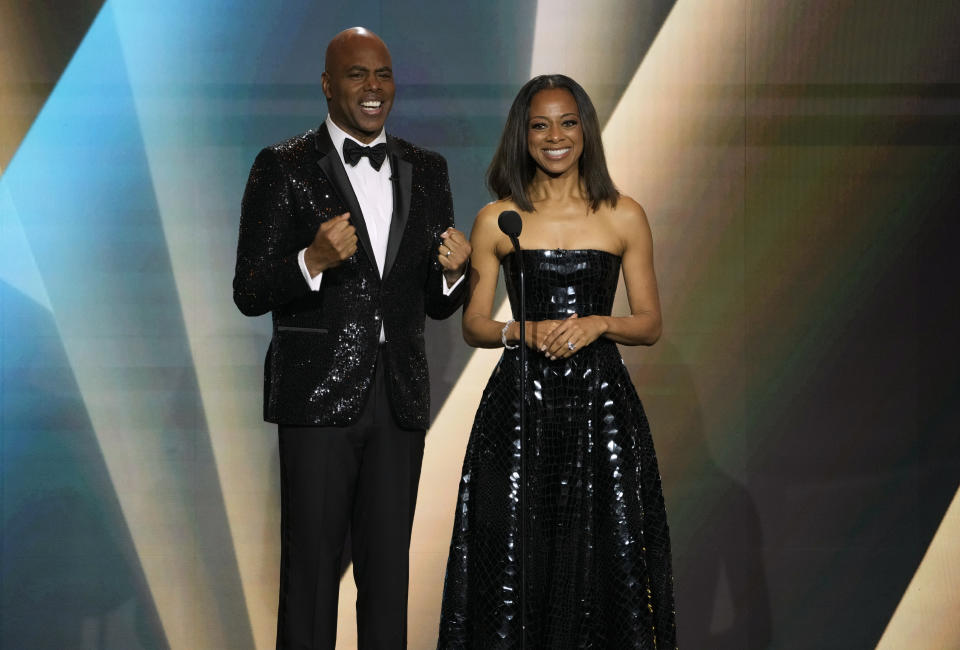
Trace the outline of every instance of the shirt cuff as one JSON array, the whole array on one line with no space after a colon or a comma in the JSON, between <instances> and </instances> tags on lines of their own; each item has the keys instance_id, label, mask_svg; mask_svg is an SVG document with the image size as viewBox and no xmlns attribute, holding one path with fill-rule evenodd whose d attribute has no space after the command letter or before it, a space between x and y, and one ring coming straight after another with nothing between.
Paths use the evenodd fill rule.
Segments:
<instances>
[{"instance_id":1,"label":"shirt cuff","mask_svg":"<svg viewBox=\"0 0 960 650\"><path fill-rule=\"evenodd\" d=\"M441 278L443 293L444 296L449 296L466 277L466 273L463 273L459 279L451 286L448 289L446 278L444 277Z\"/></svg>"},{"instance_id":2,"label":"shirt cuff","mask_svg":"<svg viewBox=\"0 0 960 650\"><path fill-rule=\"evenodd\" d=\"M323 273L320 273L315 276L311 276L307 268L305 260L305 255L306 247L298 253L298 263L303 276L312 291L319 291Z\"/></svg>"}]
</instances>

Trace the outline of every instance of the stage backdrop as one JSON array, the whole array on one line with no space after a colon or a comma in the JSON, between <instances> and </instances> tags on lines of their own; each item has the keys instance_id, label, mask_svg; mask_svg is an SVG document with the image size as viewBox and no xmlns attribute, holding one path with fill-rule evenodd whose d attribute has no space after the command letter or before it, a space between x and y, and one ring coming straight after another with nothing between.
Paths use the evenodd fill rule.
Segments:
<instances>
[{"instance_id":1,"label":"stage backdrop","mask_svg":"<svg viewBox=\"0 0 960 650\"><path fill-rule=\"evenodd\" d=\"M261 421L262 362L270 333L269 319L244 319L230 300L240 201L250 164L260 148L318 125L327 113L319 83L326 41L342 28L362 24L381 34L391 49L399 89L390 130L445 155L450 165L459 228L469 232L475 212L489 199L482 180L512 96L533 73L562 72L579 79L598 104L611 171L620 189L643 203L651 219L665 323L663 339L651 349L622 349L654 429L673 537L680 645L689 649L959 648L960 644L960 445L957 280L957 170L960 166L960 4L943 0L660 0L416 2L145 2L81 0L57 7L1 0L0 15L0 466L0 644L3 648L240 649L273 647L278 572L279 487L276 433ZM465 347L457 318L428 326L435 420L429 433L412 549L410 648L433 648L460 464L479 394L499 354ZM342 583L339 648L356 647L350 571Z\"/></svg>"}]
</instances>

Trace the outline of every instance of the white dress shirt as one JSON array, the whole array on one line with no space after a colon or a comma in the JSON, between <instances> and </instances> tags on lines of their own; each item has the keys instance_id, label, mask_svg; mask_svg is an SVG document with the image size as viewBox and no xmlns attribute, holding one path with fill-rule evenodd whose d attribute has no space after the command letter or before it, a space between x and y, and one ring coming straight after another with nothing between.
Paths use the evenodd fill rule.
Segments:
<instances>
[{"instance_id":1,"label":"white dress shirt","mask_svg":"<svg viewBox=\"0 0 960 650\"><path fill-rule=\"evenodd\" d=\"M342 149L344 140L349 138L362 146L373 146L387 141L384 129L369 145L358 142L337 126L328 115L325 121L334 149L338 155L356 196L361 210L379 272L383 276L388 239L393 210L393 190L390 178L392 172L388 156L379 170L375 170L366 156L361 157L355 167L344 162ZM298 260L301 271L312 291L320 291L323 272L311 277L305 262L306 247L299 252ZM464 280L465 274L452 286L448 287L445 279L441 280L444 295L449 295ZM381 326L380 339L381 343L385 340L384 333Z\"/></svg>"}]
</instances>

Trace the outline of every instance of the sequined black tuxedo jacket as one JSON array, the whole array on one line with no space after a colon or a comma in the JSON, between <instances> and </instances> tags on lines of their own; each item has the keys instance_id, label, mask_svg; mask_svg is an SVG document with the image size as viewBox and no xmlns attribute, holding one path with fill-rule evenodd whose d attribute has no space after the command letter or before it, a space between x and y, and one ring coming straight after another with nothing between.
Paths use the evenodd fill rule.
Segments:
<instances>
[{"instance_id":1,"label":"sequined black tuxedo jacket","mask_svg":"<svg viewBox=\"0 0 960 650\"><path fill-rule=\"evenodd\" d=\"M429 386L423 334L425 315L440 319L451 315L463 301L466 282L462 282L450 296L443 296L441 269L435 258L440 234L454 223L446 162L441 156L389 135L387 146L394 182L394 211L390 227L383 280L378 272L358 202L325 126L262 150L254 162L243 198L233 300L244 314L254 316L272 311L274 333L265 359L264 416L267 421L289 425L344 426L357 419L374 377L381 322L384 326L386 371L394 415L402 427L426 429L429 421ZM298 252L312 242L320 223L349 210L359 241L357 252L339 266L325 271L318 293L310 290L298 265Z\"/></svg>"}]
</instances>

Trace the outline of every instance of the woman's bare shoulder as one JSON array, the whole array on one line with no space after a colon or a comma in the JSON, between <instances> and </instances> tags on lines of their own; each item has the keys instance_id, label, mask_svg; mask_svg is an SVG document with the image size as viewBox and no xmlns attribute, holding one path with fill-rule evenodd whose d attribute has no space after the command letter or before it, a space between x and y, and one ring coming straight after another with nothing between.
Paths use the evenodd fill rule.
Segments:
<instances>
[{"instance_id":1,"label":"woman's bare shoulder","mask_svg":"<svg viewBox=\"0 0 960 650\"><path fill-rule=\"evenodd\" d=\"M500 199L487 204L480 209L475 219L474 228L491 229L499 231L498 219L500 214L504 211L511 210L517 210L516 204L512 201L508 199Z\"/></svg>"},{"instance_id":2,"label":"woman's bare shoulder","mask_svg":"<svg viewBox=\"0 0 960 650\"><path fill-rule=\"evenodd\" d=\"M647 219L646 214L641 204L630 196L621 194L617 202L616 207L611 210L611 216L617 220L621 220L628 223L632 222L635 224L638 222L646 223Z\"/></svg>"},{"instance_id":3,"label":"woman's bare shoulder","mask_svg":"<svg viewBox=\"0 0 960 650\"><path fill-rule=\"evenodd\" d=\"M630 243L638 241L637 236L641 240L649 238L650 229L646 214L642 206L630 196L621 195L615 207L608 211L608 223L617 236L625 250L630 247Z\"/></svg>"},{"instance_id":4,"label":"woman's bare shoulder","mask_svg":"<svg viewBox=\"0 0 960 650\"><path fill-rule=\"evenodd\" d=\"M492 201L483 206L478 213L477 219L482 218L498 217L501 212L509 210L518 210L516 205L511 199L500 199L498 200Z\"/></svg>"}]
</instances>

